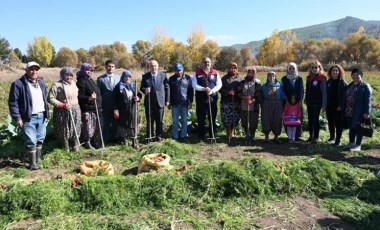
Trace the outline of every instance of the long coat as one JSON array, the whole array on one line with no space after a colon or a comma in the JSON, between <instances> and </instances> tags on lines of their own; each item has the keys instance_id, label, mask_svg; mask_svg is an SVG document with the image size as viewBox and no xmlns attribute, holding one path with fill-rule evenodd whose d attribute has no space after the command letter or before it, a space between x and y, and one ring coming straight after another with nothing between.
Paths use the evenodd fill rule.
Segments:
<instances>
[{"instance_id":1,"label":"long coat","mask_svg":"<svg viewBox=\"0 0 380 230\"><path fill-rule=\"evenodd\" d=\"M113 91L113 95L114 101L113 106L114 104L114 110L118 110L119 112L119 118L117 121L119 126L122 127L134 129L135 128L136 114L138 120L138 115L135 110L138 102L136 102L132 99L136 96L136 89L132 89L132 97L133 98L128 98L127 94L126 89L120 89L120 81L115 87ZM137 95L140 99L142 97L141 93L137 93Z\"/></svg>"},{"instance_id":2,"label":"long coat","mask_svg":"<svg viewBox=\"0 0 380 230\"><path fill-rule=\"evenodd\" d=\"M362 121L364 112L365 113L370 115L371 105L371 97L372 91L370 86L366 83L362 81L359 84L357 89L354 95L354 102L355 100L352 117L353 118L349 119L350 123L348 123L348 128L354 128L358 125L356 124ZM346 87L345 92L349 87L353 86L353 82L352 82ZM346 104L346 93L344 99Z\"/></svg>"}]
</instances>

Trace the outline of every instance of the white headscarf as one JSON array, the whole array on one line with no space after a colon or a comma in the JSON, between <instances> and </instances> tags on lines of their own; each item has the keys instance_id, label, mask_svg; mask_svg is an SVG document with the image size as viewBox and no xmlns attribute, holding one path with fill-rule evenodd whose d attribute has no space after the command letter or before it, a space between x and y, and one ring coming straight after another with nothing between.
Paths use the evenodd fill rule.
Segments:
<instances>
[{"instance_id":1,"label":"white headscarf","mask_svg":"<svg viewBox=\"0 0 380 230\"><path fill-rule=\"evenodd\" d=\"M287 72L287 77L289 80L293 80L299 75L298 68L296 64L297 63L291 62L290 62L287 67L286 74ZM289 67L294 67L295 71L294 74L290 74L289 71Z\"/></svg>"}]
</instances>

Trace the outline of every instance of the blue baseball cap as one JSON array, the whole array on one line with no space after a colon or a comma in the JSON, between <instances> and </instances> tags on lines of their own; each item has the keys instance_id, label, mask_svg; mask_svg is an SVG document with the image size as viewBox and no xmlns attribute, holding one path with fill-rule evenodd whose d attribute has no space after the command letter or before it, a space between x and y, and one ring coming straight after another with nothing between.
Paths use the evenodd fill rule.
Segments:
<instances>
[{"instance_id":1,"label":"blue baseball cap","mask_svg":"<svg viewBox=\"0 0 380 230\"><path fill-rule=\"evenodd\" d=\"M180 63L176 63L174 66L174 70L177 71L182 71L183 69L183 65Z\"/></svg>"}]
</instances>

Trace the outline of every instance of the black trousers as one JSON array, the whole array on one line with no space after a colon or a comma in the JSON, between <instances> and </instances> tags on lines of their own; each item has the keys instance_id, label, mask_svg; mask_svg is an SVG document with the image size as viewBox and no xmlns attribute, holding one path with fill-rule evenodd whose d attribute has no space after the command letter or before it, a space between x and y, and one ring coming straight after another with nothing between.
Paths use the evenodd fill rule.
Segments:
<instances>
[{"instance_id":1,"label":"black trousers","mask_svg":"<svg viewBox=\"0 0 380 230\"><path fill-rule=\"evenodd\" d=\"M117 141L119 138L119 129L117 122L114 117L113 110L108 110L110 111L103 111L103 127L102 131L104 142L109 142L110 140L115 141Z\"/></svg>"},{"instance_id":2,"label":"black trousers","mask_svg":"<svg viewBox=\"0 0 380 230\"><path fill-rule=\"evenodd\" d=\"M217 107L217 103L215 102L210 103L198 102L196 104L196 112L198 124L198 137L200 138L204 138L205 136L205 122L206 116L207 116L209 123L213 125L214 135L215 137L216 129L216 125ZM211 125L209 125L209 137L212 137L212 134ZM210 112L210 105L211 107L211 115Z\"/></svg>"},{"instance_id":3,"label":"black trousers","mask_svg":"<svg viewBox=\"0 0 380 230\"><path fill-rule=\"evenodd\" d=\"M317 139L319 138L320 128L319 118L321 110L321 107L317 106L307 106L308 120L308 126L309 134L310 138Z\"/></svg>"},{"instance_id":4,"label":"black trousers","mask_svg":"<svg viewBox=\"0 0 380 230\"><path fill-rule=\"evenodd\" d=\"M158 103L152 103L150 108L147 106L145 106L145 113L147 120L146 131L146 135L148 138L151 137L155 137L160 138L162 137L163 129L163 121L164 111L164 107L160 107ZM154 124L155 126L155 136L154 133ZM150 128L149 126L150 123Z\"/></svg>"},{"instance_id":5,"label":"black trousers","mask_svg":"<svg viewBox=\"0 0 380 230\"><path fill-rule=\"evenodd\" d=\"M337 111L336 108L327 108L326 113L328 122L328 126L330 135L330 139L332 140L334 139L339 142L341 138L343 130L342 127L342 111Z\"/></svg>"}]
</instances>

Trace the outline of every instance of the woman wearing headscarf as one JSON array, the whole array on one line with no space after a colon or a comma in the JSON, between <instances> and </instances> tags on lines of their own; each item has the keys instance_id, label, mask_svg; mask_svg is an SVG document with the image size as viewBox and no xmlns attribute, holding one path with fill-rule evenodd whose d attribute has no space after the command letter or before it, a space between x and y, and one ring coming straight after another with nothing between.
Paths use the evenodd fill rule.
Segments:
<instances>
[{"instance_id":1,"label":"woman wearing headscarf","mask_svg":"<svg viewBox=\"0 0 380 230\"><path fill-rule=\"evenodd\" d=\"M95 81L92 79L93 71L91 64L87 63L83 63L80 68L80 71L77 72L77 86L79 91L78 94L78 99L81 110L82 128L81 134L82 134L81 138L85 143L84 147L94 150L95 148L99 148L101 145L101 136L99 123L102 124L102 103L100 91Z\"/></svg>"},{"instance_id":2,"label":"woman wearing headscarf","mask_svg":"<svg viewBox=\"0 0 380 230\"><path fill-rule=\"evenodd\" d=\"M326 78L324 74L324 70L322 64L316 60L311 62L310 67L308 73L306 85L305 104L307 105L308 123L309 137L308 142L317 143L319 142L319 138L320 128L319 118L321 110L325 110L327 103L327 94L326 87L327 83Z\"/></svg>"},{"instance_id":3,"label":"woman wearing headscarf","mask_svg":"<svg viewBox=\"0 0 380 230\"><path fill-rule=\"evenodd\" d=\"M275 71L270 71L267 75L267 79L266 83L262 87L262 105L261 116L262 130L265 136L265 141L268 142L269 140L269 135L272 131L274 135L274 142L280 143L278 138L281 133L282 125L283 98L281 97L283 96L281 84L277 79Z\"/></svg>"},{"instance_id":4,"label":"woman wearing headscarf","mask_svg":"<svg viewBox=\"0 0 380 230\"><path fill-rule=\"evenodd\" d=\"M241 81L238 86L237 91L238 96L241 100L240 105L240 117L242 122L242 126L244 129L246 136L246 141L250 142L251 141L255 140L255 133L257 129L260 110L260 104L262 91L261 82L256 78L257 74L257 71L255 67L251 67L253 68L248 69L247 75L244 80Z\"/></svg>"},{"instance_id":5,"label":"woman wearing headscarf","mask_svg":"<svg viewBox=\"0 0 380 230\"><path fill-rule=\"evenodd\" d=\"M330 136L328 142L329 144L333 144L336 146L341 146L341 138L343 129L342 128L342 113L344 97L345 88L347 84L344 80L345 71L344 71L343 67L338 64L333 64L330 68L328 72L328 76L329 78L327 82L327 103L326 112L328 123L329 132Z\"/></svg>"},{"instance_id":6,"label":"woman wearing headscarf","mask_svg":"<svg viewBox=\"0 0 380 230\"><path fill-rule=\"evenodd\" d=\"M240 101L239 101L236 93L237 87L241 80L238 73L238 66L236 62L230 63L228 73L222 77L222 87L220 91L221 95L221 116L222 122L227 132L227 137L229 142L234 135L234 131L235 127L240 121L240 117L237 108Z\"/></svg>"},{"instance_id":7,"label":"woman wearing headscarf","mask_svg":"<svg viewBox=\"0 0 380 230\"><path fill-rule=\"evenodd\" d=\"M304 89L302 77L299 74L297 65L293 62L290 62L287 67L286 71L286 75L282 77L281 81L283 96L284 109L286 105L291 103L293 96L295 99L294 103L300 105L301 107L301 115L302 113L302 103L304 96ZM297 126L296 128L295 141L300 140L300 138L302 134L302 126ZM302 123L302 114L300 119ZM287 129L286 125L285 127L285 131Z\"/></svg>"},{"instance_id":8,"label":"woman wearing headscarf","mask_svg":"<svg viewBox=\"0 0 380 230\"><path fill-rule=\"evenodd\" d=\"M120 134L124 141L127 146L128 144L128 139L132 139L132 146L136 146L135 145L134 141L136 141L133 137L137 136L138 128L138 112L136 112L136 107L142 95L138 92L136 92L136 86L132 82L132 74L130 70L123 70L119 83L115 87L113 92L114 98L114 116L118 123L120 130Z\"/></svg>"},{"instance_id":9,"label":"woman wearing headscarf","mask_svg":"<svg viewBox=\"0 0 380 230\"><path fill-rule=\"evenodd\" d=\"M370 118L371 105L372 89L369 84L362 80L363 72L358 68L354 68L351 73L352 82L346 87L344 98L344 108L343 112L349 129L349 143L345 148L354 151L360 151L362 143L363 137L362 133L358 133L358 123L362 123Z\"/></svg>"},{"instance_id":10,"label":"woman wearing headscarf","mask_svg":"<svg viewBox=\"0 0 380 230\"><path fill-rule=\"evenodd\" d=\"M81 113L80 108L78 102L78 89L73 79L73 71L68 67L63 67L60 72L60 80L52 85L48 94L48 102L54 106L53 113L53 123L55 135L57 139L61 142L65 150L68 151L72 150L78 152L80 143L78 143L80 133L81 117Z\"/></svg>"}]
</instances>

